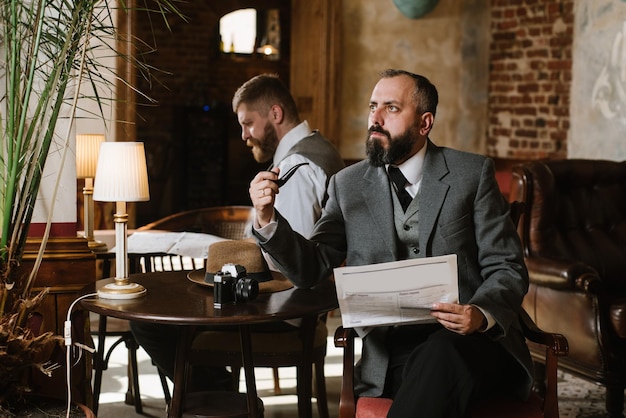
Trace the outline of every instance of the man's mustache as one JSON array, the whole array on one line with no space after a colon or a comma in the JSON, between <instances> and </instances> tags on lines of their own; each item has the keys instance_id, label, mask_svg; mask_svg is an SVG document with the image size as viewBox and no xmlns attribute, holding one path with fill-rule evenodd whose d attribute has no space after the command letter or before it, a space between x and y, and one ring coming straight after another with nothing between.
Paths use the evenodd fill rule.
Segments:
<instances>
[{"instance_id":1,"label":"man's mustache","mask_svg":"<svg viewBox=\"0 0 626 418\"><path fill-rule=\"evenodd\" d=\"M389 132L384 129L379 125L372 125L368 130L368 136L372 134L371 133L375 132L380 133L384 135L388 138L391 139L391 136Z\"/></svg>"}]
</instances>

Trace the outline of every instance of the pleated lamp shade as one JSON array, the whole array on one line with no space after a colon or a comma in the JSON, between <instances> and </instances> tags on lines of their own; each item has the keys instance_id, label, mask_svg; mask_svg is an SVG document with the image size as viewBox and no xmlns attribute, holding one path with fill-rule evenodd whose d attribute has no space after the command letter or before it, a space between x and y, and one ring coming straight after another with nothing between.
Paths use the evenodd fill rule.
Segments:
<instances>
[{"instance_id":1,"label":"pleated lamp shade","mask_svg":"<svg viewBox=\"0 0 626 418\"><path fill-rule=\"evenodd\" d=\"M93 198L97 201L118 202L136 202L149 200L149 189L144 144L140 142L103 142L100 148L95 181Z\"/></svg>"},{"instance_id":2,"label":"pleated lamp shade","mask_svg":"<svg viewBox=\"0 0 626 418\"><path fill-rule=\"evenodd\" d=\"M99 151L101 143L105 142L105 136L102 134L76 134L76 174L77 178L94 178L96 173Z\"/></svg>"}]
</instances>

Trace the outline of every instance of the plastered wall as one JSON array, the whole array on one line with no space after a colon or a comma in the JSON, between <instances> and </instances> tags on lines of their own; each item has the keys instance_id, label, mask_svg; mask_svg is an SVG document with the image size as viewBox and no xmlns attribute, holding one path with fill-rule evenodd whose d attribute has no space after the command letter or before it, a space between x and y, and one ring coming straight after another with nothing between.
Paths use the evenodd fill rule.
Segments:
<instances>
[{"instance_id":1,"label":"plastered wall","mask_svg":"<svg viewBox=\"0 0 626 418\"><path fill-rule=\"evenodd\" d=\"M568 158L606 159L620 161L626 159L626 2L619 0L576 0L575 5L575 19L573 61L573 75L570 112L571 118L571 129L569 137Z\"/></svg>"},{"instance_id":2,"label":"plastered wall","mask_svg":"<svg viewBox=\"0 0 626 418\"><path fill-rule=\"evenodd\" d=\"M369 97L380 72L387 68L400 68L427 76L439 89L440 103L431 139L438 144L481 153L485 151L489 30L489 19L488 0L441 0L432 12L419 19L410 19L404 16L394 6L392 0L343 0L343 39L341 128L340 153L347 159L365 158L365 143Z\"/></svg>"}]
</instances>

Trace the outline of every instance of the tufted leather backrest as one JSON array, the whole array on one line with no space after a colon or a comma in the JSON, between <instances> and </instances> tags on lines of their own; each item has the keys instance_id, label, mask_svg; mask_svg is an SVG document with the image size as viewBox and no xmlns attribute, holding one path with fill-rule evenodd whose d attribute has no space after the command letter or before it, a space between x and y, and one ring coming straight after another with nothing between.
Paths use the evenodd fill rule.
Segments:
<instances>
[{"instance_id":1,"label":"tufted leather backrest","mask_svg":"<svg viewBox=\"0 0 626 418\"><path fill-rule=\"evenodd\" d=\"M609 289L626 289L626 193L626 162L617 162L602 160L569 160L538 161L530 162L513 167L510 199L526 201L526 210L519 227L520 235L524 244L525 256L547 257L580 262L590 265L598 272Z\"/></svg>"}]
</instances>

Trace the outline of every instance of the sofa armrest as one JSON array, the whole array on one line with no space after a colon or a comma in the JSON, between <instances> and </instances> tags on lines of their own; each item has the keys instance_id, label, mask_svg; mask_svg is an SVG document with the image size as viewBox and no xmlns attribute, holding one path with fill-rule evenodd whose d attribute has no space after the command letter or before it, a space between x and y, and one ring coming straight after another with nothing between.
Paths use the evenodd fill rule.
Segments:
<instances>
[{"instance_id":1,"label":"sofa armrest","mask_svg":"<svg viewBox=\"0 0 626 418\"><path fill-rule=\"evenodd\" d=\"M579 262L533 256L527 256L525 261L530 277L530 282L537 285L560 290L572 289L577 289L585 291L594 291L590 286L595 286L594 281L597 280L599 285L601 281L596 270L586 264Z\"/></svg>"}]
</instances>

